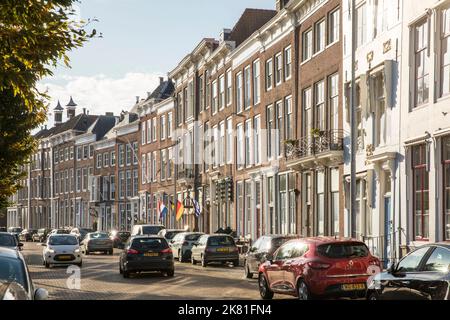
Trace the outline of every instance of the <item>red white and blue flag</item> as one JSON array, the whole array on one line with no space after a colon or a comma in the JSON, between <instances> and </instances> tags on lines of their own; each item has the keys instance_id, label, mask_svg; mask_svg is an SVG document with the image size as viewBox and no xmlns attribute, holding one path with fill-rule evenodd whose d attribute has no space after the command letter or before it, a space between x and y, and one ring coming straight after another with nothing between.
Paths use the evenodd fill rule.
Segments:
<instances>
[{"instance_id":1,"label":"red white and blue flag","mask_svg":"<svg viewBox=\"0 0 450 320\"><path fill-rule=\"evenodd\" d=\"M164 220L167 215L168 211L167 207L164 205L163 201L159 200L158 205L160 215L160 219L161 221Z\"/></svg>"}]
</instances>

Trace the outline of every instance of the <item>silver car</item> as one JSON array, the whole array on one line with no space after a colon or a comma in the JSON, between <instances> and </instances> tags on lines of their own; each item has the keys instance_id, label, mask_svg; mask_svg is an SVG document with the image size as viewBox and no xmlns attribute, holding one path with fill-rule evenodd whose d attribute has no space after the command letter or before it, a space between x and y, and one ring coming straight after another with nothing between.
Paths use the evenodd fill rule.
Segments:
<instances>
[{"instance_id":1,"label":"silver car","mask_svg":"<svg viewBox=\"0 0 450 320\"><path fill-rule=\"evenodd\" d=\"M193 245L204 233L198 232L182 232L175 235L173 239L169 242L175 259L177 259L181 262L186 262L190 261L191 257L191 253Z\"/></svg>"},{"instance_id":2,"label":"silver car","mask_svg":"<svg viewBox=\"0 0 450 320\"><path fill-rule=\"evenodd\" d=\"M108 233L102 232L94 232L92 233L88 233L84 239L81 243L83 249L84 255L88 255L92 252L102 252L112 255L113 253L113 242L110 238Z\"/></svg>"}]
</instances>

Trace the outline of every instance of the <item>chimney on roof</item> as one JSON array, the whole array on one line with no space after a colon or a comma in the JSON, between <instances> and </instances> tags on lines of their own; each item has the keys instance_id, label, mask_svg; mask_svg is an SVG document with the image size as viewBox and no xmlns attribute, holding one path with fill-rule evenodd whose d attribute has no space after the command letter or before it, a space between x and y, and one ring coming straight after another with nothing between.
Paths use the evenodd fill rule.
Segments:
<instances>
[{"instance_id":1,"label":"chimney on roof","mask_svg":"<svg viewBox=\"0 0 450 320\"><path fill-rule=\"evenodd\" d=\"M164 77L159 77L160 83L161 85L164 81Z\"/></svg>"},{"instance_id":2,"label":"chimney on roof","mask_svg":"<svg viewBox=\"0 0 450 320\"><path fill-rule=\"evenodd\" d=\"M227 29L226 28L222 29L222 30L220 34L220 43L224 43L222 42L226 41L230 40L231 33L231 29Z\"/></svg>"},{"instance_id":3,"label":"chimney on roof","mask_svg":"<svg viewBox=\"0 0 450 320\"><path fill-rule=\"evenodd\" d=\"M136 104L139 103L140 99L140 97L138 96L136 96Z\"/></svg>"},{"instance_id":4,"label":"chimney on roof","mask_svg":"<svg viewBox=\"0 0 450 320\"><path fill-rule=\"evenodd\" d=\"M47 129L47 123L44 128L45 128L46 131Z\"/></svg>"},{"instance_id":5,"label":"chimney on roof","mask_svg":"<svg viewBox=\"0 0 450 320\"><path fill-rule=\"evenodd\" d=\"M276 10L279 11L283 10L290 0L276 0Z\"/></svg>"},{"instance_id":6,"label":"chimney on roof","mask_svg":"<svg viewBox=\"0 0 450 320\"><path fill-rule=\"evenodd\" d=\"M83 108L83 114L86 114L86 108Z\"/></svg>"}]
</instances>

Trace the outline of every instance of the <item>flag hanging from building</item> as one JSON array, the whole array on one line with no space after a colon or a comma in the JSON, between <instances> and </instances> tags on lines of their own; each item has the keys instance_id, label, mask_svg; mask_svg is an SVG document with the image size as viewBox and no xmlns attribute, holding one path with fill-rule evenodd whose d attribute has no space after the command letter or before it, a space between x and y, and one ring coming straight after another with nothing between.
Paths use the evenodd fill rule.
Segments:
<instances>
[{"instance_id":1,"label":"flag hanging from building","mask_svg":"<svg viewBox=\"0 0 450 320\"><path fill-rule=\"evenodd\" d=\"M166 206L164 205L163 201L159 200L158 202L158 206L160 215L160 219L162 222L165 218L168 212L168 210Z\"/></svg>"},{"instance_id":2,"label":"flag hanging from building","mask_svg":"<svg viewBox=\"0 0 450 320\"><path fill-rule=\"evenodd\" d=\"M197 218L199 217L201 213L201 209L199 204L198 201L197 202L194 198L193 200L192 198L193 206L194 204L195 214Z\"/></svg>"},{"instance_id":3,"label":"flag hanging from building","mask_svg":"<svg viewBox=\"0 0 450 320\"><path fill-rule=\"evenodd\" d=\"M176 217L176 221L179 221L181 219L184 212L184 206L181 201L178 200L177 202Z\"/></svg>"}]
</instances>

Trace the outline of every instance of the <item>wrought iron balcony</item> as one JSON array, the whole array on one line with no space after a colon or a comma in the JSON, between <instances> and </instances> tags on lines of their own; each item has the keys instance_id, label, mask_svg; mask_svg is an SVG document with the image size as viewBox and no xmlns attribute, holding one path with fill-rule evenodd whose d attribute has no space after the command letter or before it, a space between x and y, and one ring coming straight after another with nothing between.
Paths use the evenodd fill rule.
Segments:
<instances>
[{"instance_id":1,"label":"wrought iron balcony","mask_svg":"<svg viewBox=\"0 0 450 320\"><path fill-rule=\"evenodd\" d=\"M291 140L285 142L285 147L286 157L288 162L309 161L317 161L317 158L327 158L327 154L336 161L336 155L339 161L343 156L344 145L343 141L344 135L343 130L331 130L327 131L318 131L300 139L301 140Z\"/></svg>"}]
</instances>

